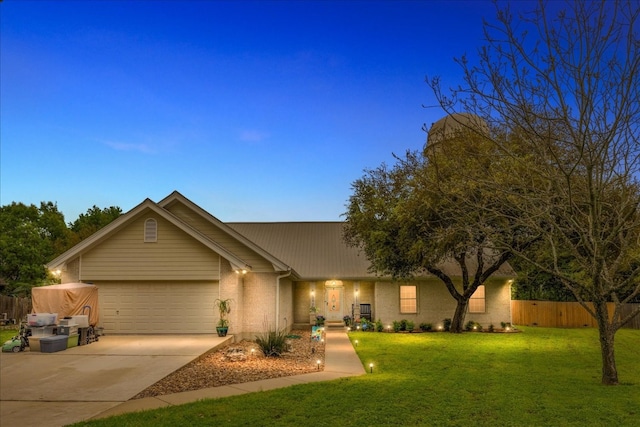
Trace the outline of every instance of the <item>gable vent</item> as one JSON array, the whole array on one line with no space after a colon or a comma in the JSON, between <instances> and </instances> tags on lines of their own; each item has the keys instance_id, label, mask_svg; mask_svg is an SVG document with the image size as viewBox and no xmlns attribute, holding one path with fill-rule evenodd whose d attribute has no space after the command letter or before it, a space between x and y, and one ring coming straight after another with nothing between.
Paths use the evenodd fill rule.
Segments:
<instances>
[{"instance_id":1,"label":"gable vent","mask_svg":"<svg viewBox=\"0 0 640 427\"><path fill-rule=\"evenodd\" d=\"M157 242L157 221L154 219L150 218L145 221L144 234L144 242Z\"/></svg>"}]
</instances>

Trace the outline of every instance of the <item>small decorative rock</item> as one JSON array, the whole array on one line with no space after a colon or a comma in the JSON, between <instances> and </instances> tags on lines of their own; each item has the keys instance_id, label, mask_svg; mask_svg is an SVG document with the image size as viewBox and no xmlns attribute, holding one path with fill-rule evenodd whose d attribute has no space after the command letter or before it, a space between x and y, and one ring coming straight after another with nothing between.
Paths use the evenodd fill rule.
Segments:
<instances>
[{"instance_id":1,"label":"small decorative rock","mask_svg":"<svg viewBox=\"0 0 640 427\"><path fill-rule=\"evenodd\" d=\"M233 361L245 361L247 357L244 349L242 348L238 348L232 347L227 350L225 356L228 360Z\"/></svg>"}]
</instances>

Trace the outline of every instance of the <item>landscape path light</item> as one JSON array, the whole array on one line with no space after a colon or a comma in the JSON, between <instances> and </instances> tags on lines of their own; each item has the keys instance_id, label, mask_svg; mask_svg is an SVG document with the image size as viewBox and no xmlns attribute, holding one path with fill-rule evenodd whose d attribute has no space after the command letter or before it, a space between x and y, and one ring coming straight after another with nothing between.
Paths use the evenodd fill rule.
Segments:
<instances>
[{"instance_id":1,"label":"landscape path light","mask_svg":"<svg viewBox=\"0 0 640 427\"><path fill-rule=\"evenodd\" d=\"M370 369L370 373L374 372L373 371L373 368L374 364L372 363L369 364Z\"/></svg>"}]
</instances>

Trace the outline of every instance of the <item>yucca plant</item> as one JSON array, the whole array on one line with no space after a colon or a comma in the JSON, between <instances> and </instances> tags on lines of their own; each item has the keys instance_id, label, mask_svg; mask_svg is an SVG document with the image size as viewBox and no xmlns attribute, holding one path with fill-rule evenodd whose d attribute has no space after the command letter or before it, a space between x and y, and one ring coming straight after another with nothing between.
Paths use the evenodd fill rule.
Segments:
<instances>
[{"instance_id":1,"label":"yucca plant","mask_svg":"<svg viewBox=\"0 0 640 427\"><path fill-rule=\"evenodd\" d=\"M270 330L270 326L266 323L265 328L265 332L256 336L256 342L265 357L278 357L287 350L287 334L285 329L278 330Z\"/></svg>"}]
</instances>

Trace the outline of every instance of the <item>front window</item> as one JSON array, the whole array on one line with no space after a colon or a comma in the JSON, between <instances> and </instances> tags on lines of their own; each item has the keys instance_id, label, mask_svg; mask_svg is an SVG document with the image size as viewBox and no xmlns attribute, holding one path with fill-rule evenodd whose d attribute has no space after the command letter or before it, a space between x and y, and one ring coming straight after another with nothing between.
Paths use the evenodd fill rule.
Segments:
<instances>
[{"instance_id":1,"label":"front window","mask_svg":"<svg viewBox=\"0 0 640 427\"><path fill-rule=\"evenodd\" d=\"M413 314L417 313L417 287L413 285L400 285L400 313L405 314Z\"/></svg>"},{"instance_id":2,"label":"front window","mask_svg":"<svg viewBox=\"0 0 640 427\"><path fill-rule=\"evenodd\" d=\"M486 313L485 286L481 284L470 298L469 303L469 313Z\"/></svg>"}]
</instances>

